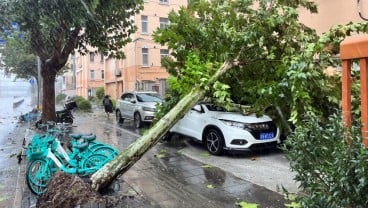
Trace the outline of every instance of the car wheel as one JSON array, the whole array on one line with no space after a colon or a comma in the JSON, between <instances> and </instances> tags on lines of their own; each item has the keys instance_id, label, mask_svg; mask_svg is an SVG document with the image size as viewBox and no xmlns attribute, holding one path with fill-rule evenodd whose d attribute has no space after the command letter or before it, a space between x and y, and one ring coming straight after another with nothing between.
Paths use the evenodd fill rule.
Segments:
<instances>
[{"instance_id":1,"label":"car wheel","mask_svg":"<svg viewBox=\"0 0 368 208\"><path fill-rule=\"evenodd\" d=\"M116 120L118 124L122 124L124 122L124 118L122 118L120 111L116 111Z\"/></svg>"},{"instance_id":2,"label":"car wheel","mask_svg":"<svg viewBox=\"0 0 368 208\"><path fill-rule=\"evenodd\" d=\"M141 117L139 113L135 113L134 116L134 125L136 128L140 128L142 125Z\"/></svg>"},{"instance_id":3,"label":"car wheel","mask_svg":"<svg viewBox=\"0 0 368 208\"><path fill-rule=\"evenodd\" d=\"M224 143L224 139L221 132L218 130L214 129L210 129L206 131L204 136L205 138L205 143L206 147L210 154L216 155L220 155L223 153Z\"/></svg>"}]
</instances>

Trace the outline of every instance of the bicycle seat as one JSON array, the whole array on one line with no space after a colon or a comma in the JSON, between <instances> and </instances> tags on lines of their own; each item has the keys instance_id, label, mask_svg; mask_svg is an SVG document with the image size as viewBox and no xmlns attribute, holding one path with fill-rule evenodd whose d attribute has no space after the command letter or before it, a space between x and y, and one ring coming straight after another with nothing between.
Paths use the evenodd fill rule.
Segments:
<instances>
[{"instance_id":1,"label":"bicycle seat","mask_svg":"<svg viewBox=\"0 0 368 208\"><path fill-rule=\"evenodd\" d=\"M80 133L76 133L68 135L73 139L79 139L85 136L90 136L95 134L91 133L88 133L84 134Z\"/></svg>"},{"instance_id":2,"label":"bicycle seat","mask_svg":"<svg viewBox=\"0 0 368 208\"><path fill-rule=\"evenodd\" d=\"M96 139L96 135L94 134L90 135L86 135L82 136L83 139L89 142L94 141Z\"/></svg>"}]
</instances>

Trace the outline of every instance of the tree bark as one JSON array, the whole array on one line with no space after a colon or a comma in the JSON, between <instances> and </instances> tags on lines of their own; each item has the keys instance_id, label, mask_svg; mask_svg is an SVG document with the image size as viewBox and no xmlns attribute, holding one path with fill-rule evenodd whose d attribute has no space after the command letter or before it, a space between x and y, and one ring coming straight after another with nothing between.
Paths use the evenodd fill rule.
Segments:
<instances>
[{"instance_id":1,"label":"tree bark","mask_svg":"<svg viewBox=\"0 0 368 208\"><path fill-rule=\"evenodd\" d=\"M175 123L191 108L200 100L204 97L206 91L199 86L197 86L187 95L162 118L144 135L130 145L123 151L119 153L116 157L91 176L92 187L98 190L107 186L120 175L125 172L147 152L150 148L154 146ZM216 74L212 76L206 85L211 85L223 74L233 66L232 62L227 61L217 70Z\"/></svg>"},{"instance_id":2,"label":"tree bark","mask_svg":"<svg viewBox=\"0 0 368 208\"><path fill-rule=\"evenodd\" d=\"M55 107L55 86L56 70L54 70L48 65L42 64L42 68L41 72L43 84L42 93L43 91L42 110L42 114L41 118L42 122L50 121L54 121L56 120Z\"/></svg>"}]
</instances>

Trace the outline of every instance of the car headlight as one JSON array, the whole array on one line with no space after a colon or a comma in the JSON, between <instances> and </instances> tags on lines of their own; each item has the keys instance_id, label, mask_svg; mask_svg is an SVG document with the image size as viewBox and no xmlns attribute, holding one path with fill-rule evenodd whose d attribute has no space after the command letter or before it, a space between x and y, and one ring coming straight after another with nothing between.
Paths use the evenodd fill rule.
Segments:
<instances>
[{"instance_id":1,"label":"car headlight","mask_svg":"<svg viewBox=\"0 0 368 208\"><path fill-rule=\"evenodd\" d=\"M235 127L243 129L246 127L246 124L244 123L234 121L226 120L222 120L220 119L223 123L229 126Z\"/></svg>"},{"instance_id":2,"label":"car headlight","mask_svg":"<svg viewBox=\"0 0 368 208\"><path fill-rule=\"evenodd\" d=\"M144 111L148 111L153 112L155 111L155 108L149 107L142 107L143 112Z\"/></svg>"}]
</instances>

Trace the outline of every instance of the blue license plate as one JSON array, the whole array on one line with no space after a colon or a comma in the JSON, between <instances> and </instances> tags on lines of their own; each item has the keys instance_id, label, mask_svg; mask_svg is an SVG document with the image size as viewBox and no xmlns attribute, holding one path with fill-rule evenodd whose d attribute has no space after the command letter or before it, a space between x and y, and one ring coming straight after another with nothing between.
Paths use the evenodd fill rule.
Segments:
<instances>
[{"instance_id":1,"label":"blue license plate","mask_svg":"<svg viewBox=\"0 0 368 208\"><path fill-rule=\"evenodd\" d=\"M260 133L260 138L261 140L265 140L274 138L274 133L273 132L270 132L266 133Z\"/></svg>"}]
</instances>

